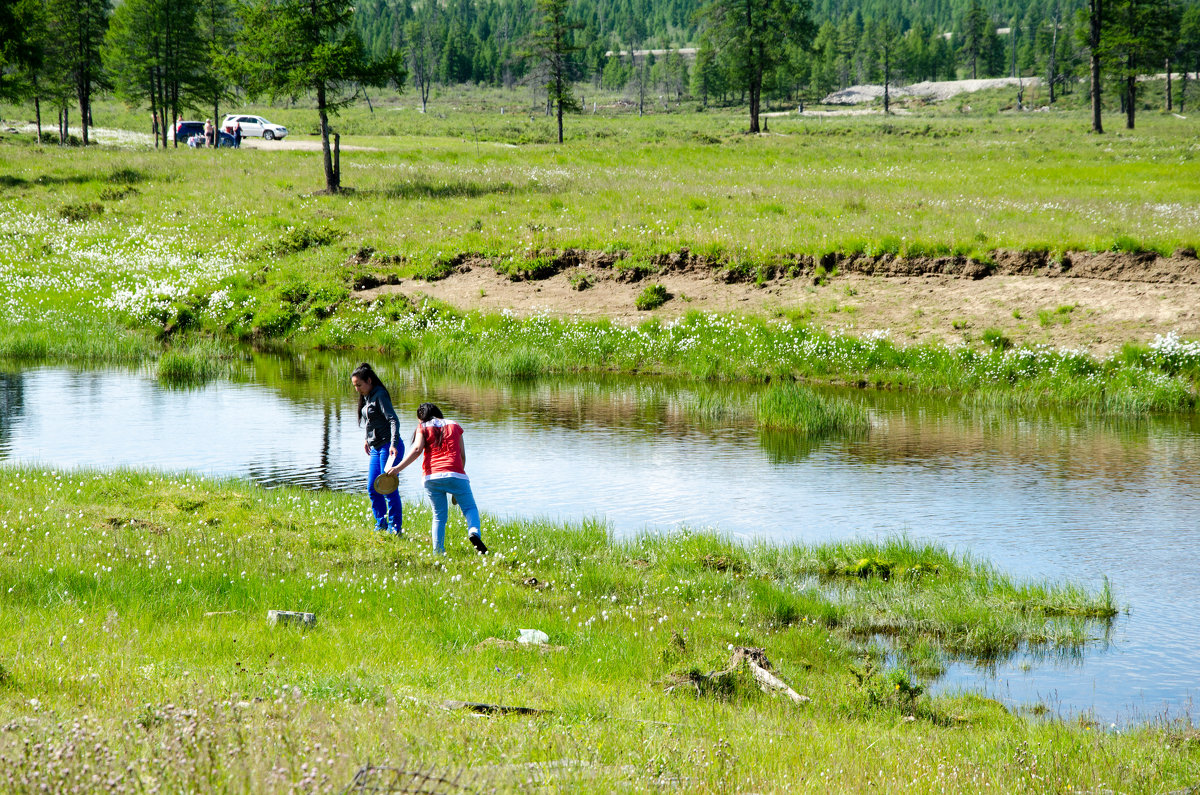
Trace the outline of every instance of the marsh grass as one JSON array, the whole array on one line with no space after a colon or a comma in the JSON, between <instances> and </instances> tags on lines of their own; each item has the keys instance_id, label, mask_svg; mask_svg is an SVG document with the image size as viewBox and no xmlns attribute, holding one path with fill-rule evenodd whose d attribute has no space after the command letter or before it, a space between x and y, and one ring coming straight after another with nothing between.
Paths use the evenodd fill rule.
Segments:
<instances>
[{"instance_id":1,"label":"marsh grass","mask_svg":"<svg viewBox=\"0 0 1200 795\"><path fill-rule=\"evenodd\" d=\"M935 672L951 658L994 659L1016 646L1080 648L1082 615L1047 619L1046 605L1110 605L1112 595L1049 582L1024 587L985 565L906 538L825 545L747 546L707 533L688 532L615 540L602 524L485 519L484 532L495 554L480 558L467 546L460 517L451 522L448 557L434 557L422 541L430 516L424 505L406 504L407 540L371 534L364 497L159 474L0 469L0 602L9 628L0 640L0 702L10 729L0 733L0 788L13 792L94 788L90 775L190 791L338 792L367 759L473 771L502 792L522 788L513 771L568 758L583 767L547 767L552 787L574 791L792 789L836 771L832 789L851 779L904 790L938 791L949 768L978 789L1024 788L1028 769L1006 765L1018 748L1054 760L1054 788L1180 786L1200 771L1200 749L1184 744L1163 755L1162 732L1148 727L1105 736L1068 723L1026 723L997 704L975 696L929 697L920 671ZM762 646L781 677L814 700L803 709L742 684L698 695L665 687L694 673L725 669L731 645ZM549 709L543 716L474 718L439 707L446 697ZM544 654L480 644L488 638L513 639L521 627L540 628L567 650ZM311 631L266 626L269 608L314 610L319 622ZM906 640L896 664L874 663L862 640L874 632ZM862 557L886 562L897 577L859 576L845 573ZM810 742L787 741L799 719Z\"/></svg>"},{"instance_id":2,"label":"marsh grass","mask_svg":"<svg viewBox=\"0 0 1200 795\"><path fill-rule=\"evenodd\" d=\"M0 323L0 360L26 364L50 361L92 364L136 364L156 356L159 349L152 335L146 331L134 330L111 322L73 318L58 323L26 322L11 324Z\"/></svg>"},{"instance_id":3,"label":"marsh grass","mask_svg":"<svg viewBox=\"0 0 1200 795\"><path fill-rule=\"evenodd\" d=\"M227 344L208 338L181 341L162 352L155 365L155 377L164 384L175 387L187 387L200 386L219 377L231 375L242 356Z\"/></svg>"},{"instance_id":4,"label":"marsh grass","mask_svg":"<svg viewBox=\"0 0 1200 795\"><path fill-rule=\"evenodd\" d=\"M794 431L809 436L820 436L836 434L862 434L870 428L866 410L860 405L845 398L819 395L811 389L795 385L773 385L757 395L754 408L755 421L760 428Z\"/></svg>"},{"instance_id":5,"label":"marsh grass","mask_svg":"<svg viewBox=\"0 0 1200 795\"><path fill-rule=\"evenodd\" d=\"M1196 405L1200 354L1179 342L1179 352L1095 358L1081 351L1036 347L900 345L879 334L865 339L821 332L800 322L692 313L666 324L653 318L633 329L606 322L457 312L444 306L405 307L394 323L383 320L375 307L341 315L297 340L302 347L377 347L413 365L479 376L529 375L534 373L633 372L709 381L802 382L899 388L920 392L954 392L977 404L1001 407L1074 406L1093 414L1191 411ZM800 415L786 418L788 401L783 400L760 413L765 427L809 422ZM862 425L847 414L834 422Z\"/></svg>"}]
</instances>

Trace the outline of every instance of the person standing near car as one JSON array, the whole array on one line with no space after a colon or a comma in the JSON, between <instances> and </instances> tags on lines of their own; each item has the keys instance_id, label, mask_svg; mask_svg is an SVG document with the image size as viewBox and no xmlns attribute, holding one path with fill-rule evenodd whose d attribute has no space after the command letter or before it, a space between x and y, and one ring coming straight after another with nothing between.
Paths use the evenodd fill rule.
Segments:
<instances>
[{"instance_id":1,"label":"person standing near car","mask_svg":"<svg viewBox=\"0 0 1200 795\"><path fill-rule=\"evenodd\" d=\"M204 127L205 144L209 147L214 147L216 143L216 133L215 128L211 119L206 119Z\"/></svg>"},{"instance_id":2,"label":"person standing near car","mask_svg":"<svg viewBox=\"0 0 1200 795\"><path fill-rule=\"evenodd\" d=\"M243 138L243 133L240 121L239 120L234 128L234 147L239 149Z\"/></svg>"},{"instance_id":3,"label":"person standing near car","mask_svg":"<svg viewBox=\"0 0 1200 795\"><path fill-rule=\"evenodd\" d=\"M384 496L375 490L375 479L394 461L404 455L404 445L399 435L399 421L392 405L389 393L369 363L363 362L351 373L351 383L358 395L359 424L367 423L364 450L369 456L367 488L376 530L400 535L402 531L402 503L397 489Z\"/></svg>"}]
</instances>

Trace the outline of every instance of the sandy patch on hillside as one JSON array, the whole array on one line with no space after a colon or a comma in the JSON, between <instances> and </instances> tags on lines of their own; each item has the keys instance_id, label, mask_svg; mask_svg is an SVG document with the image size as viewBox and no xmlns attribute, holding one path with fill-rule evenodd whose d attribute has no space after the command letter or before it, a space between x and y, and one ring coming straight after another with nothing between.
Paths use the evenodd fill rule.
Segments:
<instances>
[{"instance_id":1,"label":"sandy patch on hillside","mask_svg":"<svg viewBox=\"0 0 1200 795\"><path fill-rule=\"evenodd\" d=\"M1200 283L1126 280L1038 275L996 275L980 278L932 273L921 275L866 275L849 271L818 284L809 276L771 278L763 283L726 283L712 272L696 269L661 273L638 281L620 281L612 268L584 266L570 267L546 279L514 282L485 264L466 265L447 278L432 282L412 278L355 292L365 301L390 292L417 298L428 296L461 308L585 318L607 318L630 326L651 317L671 319L693 310L722 313L732 312L768 316L784 313L826 330L841 330L858 335L887 329L894 340L916 342L978 340L986 329L998 329L1018 343L1087 348L1102 355L1128 342L1147 343L1157 334L1175 331L1185 337L1200 337ZM636 297L649 283L661 283L673 297L662 307L649 313L636 310ZM573 288L571 280L585 274L595 283L581 292Z\"/></svg>"},{"instance_id":2,"label":"sandy patch on hillside","mask_svg":"<svg viewBox=\"0 0 1200 795\"><path fill-rule=\"evenodd\" d=\"M1010 78L973 79L949 81L927 81L906 85L892 85L889 94L894 99L916 97L938 101L943 101L962 94L997 88L1023 86L1028 89L1040 85L1040 80L1035 77ZM883 98L884 88L882 84L865 84L852 86L829 94L821 100L821 104L857 104L871 102Z\"/></svg>"}]
</instances>

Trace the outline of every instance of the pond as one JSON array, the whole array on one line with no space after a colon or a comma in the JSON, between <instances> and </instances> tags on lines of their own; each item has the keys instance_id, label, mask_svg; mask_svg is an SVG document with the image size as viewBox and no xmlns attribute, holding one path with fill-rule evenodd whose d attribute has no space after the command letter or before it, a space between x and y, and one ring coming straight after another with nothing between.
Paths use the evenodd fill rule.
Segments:
<instances>
[{"instance_id":1,"label":"pond","mask_svg":"<svg viewBox=\"0 0 1200 795\"><path fill-rule=\"evenodd\" d=\"M1191 719L1191 700L1200 677L1200 469L1200 422L1190 416L1121 421L1060 413L1016 414L964 406L959 400L877 392L854 392L869 408L873 428L867 436L810 442L784 434L764 435L745 423L695 421L696 386L644 379L553 379L511 383L479 382L416 373L378 361L408 434L417 404L428 398L465 424L472 484L483 511L499 516L604 519L616 535L708 527L736 538L774 542L832 540L905 534L986 559L1017 578L1071 580L1099 589L1107 577L1124 612L1081 656L1040 658L1024 654L988 667L955 662L934 689L980 691L1015 707L1043 704L1053 714L1087 716L1107 726L1161 718ZM354 364L349 359L311 355L293 358L255 356L236 377L189 389L168 388L143 371L46 367L0 371L0 461L56 467L137 467L245 477L262 484L360 491L365 481L365 458L347 374ZM404 499L421 499L416 471L401 476ZM723 387L735 401L753 388ZM365 496L363 530L369 528Z\"/></svg>"}]
</instances>

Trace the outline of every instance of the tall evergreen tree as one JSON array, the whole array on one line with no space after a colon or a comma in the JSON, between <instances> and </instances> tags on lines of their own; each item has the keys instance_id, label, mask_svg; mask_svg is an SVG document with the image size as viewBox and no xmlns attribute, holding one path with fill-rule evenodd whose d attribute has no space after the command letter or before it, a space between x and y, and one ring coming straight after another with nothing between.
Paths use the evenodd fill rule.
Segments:
<instances>
[{"instance_id":1,"label":"tall evergreen tree","mask_svg":"<svg viewBox=\"0 0 1200 795\"><path fill-rule=\"evenodd\" d=\"M885 114L890 113L890 99L893 82L903 65L899 57L901 50L901 38L897 27L887 18L873 24L869 30L873 64L884 87L883 101Z\"/></svg>"},{"instance_id":2,"label":"tall evergreen tree","mask_svg":"<svg viewBox=\"0 0 1200 795\"><path fill-rule=\"evenodd\" d=\"M1178 108L1180 113L1184 112L1187 93L1188 76L1190 71L1200 72L1200 4L1195 4L1187 7L1183 12L1181 18L1178 48L1178 57L1183 68L1184 77L1179 96Z\"/></svg>"},{"instance_id":3,"label":"tall evergreen tree","mask_svg":"<svg viewBox=\"0 0 1200 795\"><path fill-rule=\"evenodd\" d=\"M815 32L808 15L811 5L810 0L713 0L704 11L717 47L731 56L735 79L748 95L750 120L748 133L760 133L761 98L764 76L787 59L789 45L809 42Z\"/></svg>"},{"instance_id":4,"label":"tall evergreen tree","mask_svg":"<svg viewBox=\"0 0 1200 795\"><path fill-rule=\"evenodd\" d=\"M1138 77L1150 70L1157 71L1163 62L1171 39L1169 32L1173 16L1168 0L1109 0L1108 21L1101 36L1101 53L1111 72L1121 86L1126 116L1126 128L1133 129L1135 125Z\"/></svg>"},{"instance_id":5,"label":"tall evergreen tree","mask_svg":"<svg viewBox=\"0 0 1200 795\"><path fill-rule=\"evenodd\" d=\"M197 31L197 0L126 0L115 10L106 38L104 61L117 94L132 106L147 101L152 112L160 117L159 142L166 146L172 121L184 107L192 107L203 99L200 90L208 64L207 53Z\"/></svg>"},{"instance_id":6,"label":"tall evergreen tree","mask_svg":"<svg viewBox=\"0 0 1200 795\"><path fill-rule=\"evenodd\" d=\"M966 62L969 66L972 79L977 79L979 61L985 57L989 22L987 15L979 0L972 0L962 23L962 49Z\"/></svg>"},{"instance_id":7,"label":"tall evergreen tree","mask_svg":"<svg viewBox=\"0 0 1200 795\"><path fill-rule=\"evenodd\" d=\"M421 112L425 113L437 65L439 47L438 38L437 3L430 3L420 18L410 21L405 27L408 65L412 79L418 90L421 101Z\"/></svg>"},{"instance_id":8,"label":"tall evergreen tree","mask_svg":"<svg viewBox=\"0 0 1200 795\"><path fill-rule=\"evenodd\" d=\"M567 0L537 0L537 11L539 24L530 37L528 55L540 62L545 74L548 100L555 108L557 125L557 142L563 144L563 112L580 110L579 102L573 95L571 86L572 70L571 55L579 49L574 42L574 31L583 28L582 24L569 20Z\"/></svg>"},{"instance_id":9,"label":"tall evergreen tree","mask_svg":"<svg viewBox=\"0 0 1200 795\"><path fill-rule=\"evenodd\" d=\"M197 49L201 62L197 71L195 87L197 92L212 109L213 125L219 125L222 119L220 108L221 103L234 97L234 72L228 66L228 60L235 42L237 16L231 4L237 0L189 0L197 4L196 22L197 40Z\"/></svg>"},{"instance_id":10,"label":"tall evergreen tree","mask_svg":"<svg viewBox=\"0 0 1200 795\"><path fill-rule=\"evenodd\" d=\"M711 96L719 93L719 85L721 77L720 70L717 62L716 51L709 36L705 35L700 40L692 70L690 91L695 96L699 97L703 107L707 107Z\"/></svg>"},{"instance_id":11,"label":"tall evergreen tree","mask_svg":"<svg viewBox=\"0 0 1200 795\"><path fill-rule=\"evenodd\" d=\"M89 130L91 123L92 97L96 91L110 88L109 82L103 68L101 52L112 10L109 0L50 0L48 7L49 34L57 40L58 54L62 59L61 64L69 78L79 105L83 144L89 145Z\"/></svg>"},{"instance_id":12,"label":"tall evergreen tree","mask_svg":"<svg viewBox=\"0 0 1200 795\"><path fill-rule=\"evenodd\" d=\"M1105 19L1105 0L1089 0L1086 12L1081 11L1081 15L1086 13L1086 44L1089 51L1090 67L1090 94L1092 117L1092 131L1098 134L1104 133L1101 113L1102 85L1101 81L1102 35Z\"/></svg>"}]
</instances>

